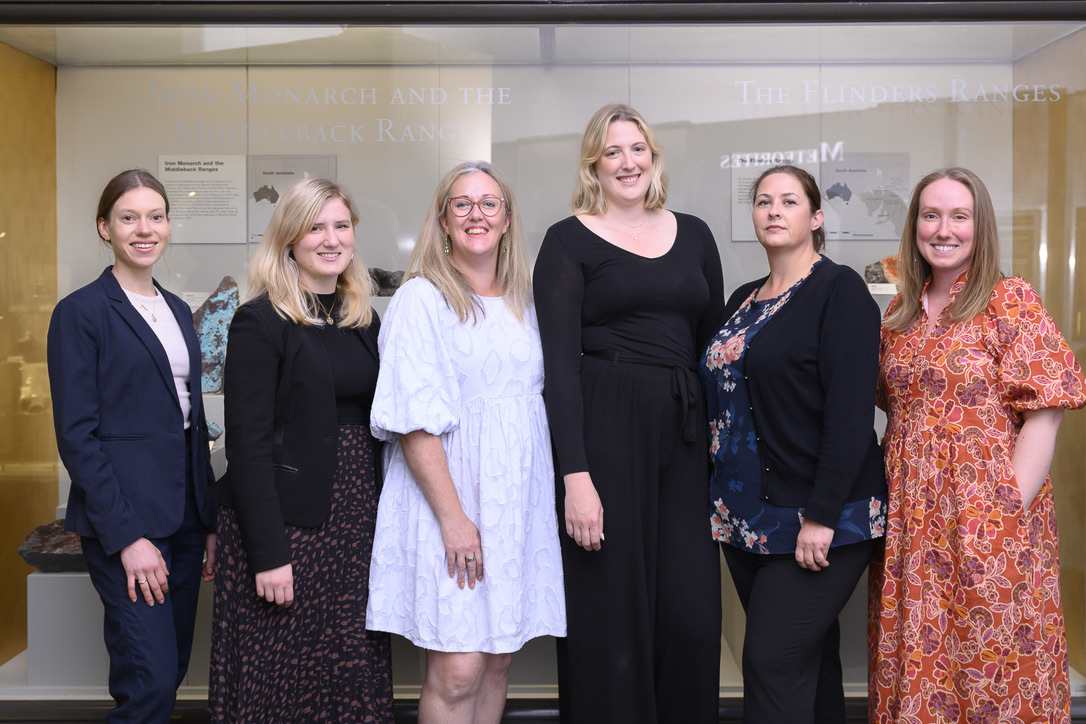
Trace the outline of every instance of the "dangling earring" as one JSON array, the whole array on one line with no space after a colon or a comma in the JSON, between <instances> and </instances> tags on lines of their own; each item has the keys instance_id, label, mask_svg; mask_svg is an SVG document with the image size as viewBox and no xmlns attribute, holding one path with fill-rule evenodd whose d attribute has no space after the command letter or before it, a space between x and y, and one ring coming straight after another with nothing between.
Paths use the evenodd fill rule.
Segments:
<instances>
[{"instance_id":1,"label":"dangling earring","mask_svg":"<svg viewBox=\"0 0 1086 724\"><path fill-rule=\"evenodd\" d=\"M447 232L444 237L444 246L443 251L446 256L450 253L449 236Z\"/></svg>"},{"instance_id":2,"label":"dangling earring","mask_svg":"<svg viewBox=\"0 0 1086 724\"><path fill-rule=\"evenodd\" d=\"M502 235L503 244L502 249L503 254L508 254L508 236L507 232Z\"/></svg>"}]
</instances>

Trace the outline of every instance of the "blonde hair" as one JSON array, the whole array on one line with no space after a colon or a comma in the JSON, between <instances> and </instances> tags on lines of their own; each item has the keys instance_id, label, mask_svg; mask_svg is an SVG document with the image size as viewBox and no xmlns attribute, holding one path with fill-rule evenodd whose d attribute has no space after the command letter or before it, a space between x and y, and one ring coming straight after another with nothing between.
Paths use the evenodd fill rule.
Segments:
<instances>
[{"instance_id":1,"label":"blonde hair","mask_svg":"<svg viewBox=\"0 0 1086 724\"><path fill-rule=\"evenodd\" d=\"M455 266L450 256L444 253L445 233L440 221L443 217L449 221L447 204L453 185L459 178L475 173L485 173L497 184L504 202L504 213L510 223L497 258L497 286L501 290L506 307L523 323L531 297L531 280L527 255L522 236L522 225L518 208L509 185L499 170L485 161L463 162L446 174L437 187L408 264L405 280L417 276L427 279L442 293L447 303L463 324L470 317L474 325L480 313L485 314L481 302L464 277Z\"/></svg>"},{"instance_id":2,"label":"blonde hair","mask_svg":"<svg viewBox=\"0 0 1086 724\"><path fill-rule=\"evenodd\" d=\"M994 207L985 185L975 173L960 167L949 167L930 172L914 188L906 218L898 256L898 270L900 281L900 302L884 321L884 327L895 332L904 332L920 317L922 309L922 295L925 284L931 275L931 267L918 250L916 241L921 192L931 184L941 179L949 179L963 184L970 192L974 201L973 224L973 245L968 275L963 289L948 307L947 312L951 321L960 322L973 318L987 307L996 284L1004 277L999 266L999 242Z\"/></svg>"},{"instance_id":3,"label":"blonde hair","mask_svg":"<svg viewBox=\"0 0 1086 724\"><path fill-rule=\"evenodd\" d=\"M574 214L602 214L608 209L594 166L604 152L608 130L613 122L624 121L634 123L645 139L652 156L652 175L645 199L645 208L650 210L663 208L667 197L667 179L664 169L663 148L658 141L651 127L637 111L625 104L610 104L599 109L589 121L582 138L580 163L571 205Z\"/></svg>"},{"instance_id":4,"label":"blonde hair","mask_svg":"<svg viewBox=\"0 0 1086 724\"><path fill-rule=\"evenodd\" d=\"M302 285L297 265L292 255L292 245L305 236L328 201L339 198L350 212L352 226L357 227L359 219L355 205L348 192L340 185L327 179L312 178L298 182L280 197L267 228L250 265L248 302L265 293L280 316L302 326L321 326L326 323L316 312L317 296ZM370 324L373 314L370 302L372 283L370 274L356 253L337 280L336 291L339 298L338 310L339 324L349 327L364 327Z\"/></svg>"}]
</instances>

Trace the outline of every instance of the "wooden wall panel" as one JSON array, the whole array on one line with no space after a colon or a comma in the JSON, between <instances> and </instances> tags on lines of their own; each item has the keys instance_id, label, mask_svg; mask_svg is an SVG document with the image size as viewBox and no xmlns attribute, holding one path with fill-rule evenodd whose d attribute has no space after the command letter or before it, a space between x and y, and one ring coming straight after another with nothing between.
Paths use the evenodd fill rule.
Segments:
<instances>
[{"instance_id":1,"label":"wooden wall panel","mask_svg":"<svg viewBox=\"0 0 1086 724\"><path fill-rule=\"evenodd\" d=\"M1086 310L1086 274L1077 273L1077 264L1086 265L1086 123L1086 32L1079 31L1015 62L1014 84L1060 84L1061 94L1059 101L1042 103L1016 103L1014 113L1014 228L1012 272L1034 283L1081 364L1086 362L1086 337L1082 325L1082 310ZM1086 412L1068 412L1061 428L1051 472L1056 498L1062 573L1062 598L1067 630L1070 665L1080 673L1086 673Z\"/></svg>"},{"instance_id":2,"label":"wooden wall panel","mask_svg":"<svg viewBox=\"0 0 1086 724\"><path fill-rule=\"evenodd\" d=\"M0 621L0 664L26 649L26 577L32 570L16 553L24 535L35 526L53 520L57 503L57 459L45 363L45 342L49 316L57 296L55 67L0 43L0 155L4 169L0 177Z\"/></svg>"}]
</instances>

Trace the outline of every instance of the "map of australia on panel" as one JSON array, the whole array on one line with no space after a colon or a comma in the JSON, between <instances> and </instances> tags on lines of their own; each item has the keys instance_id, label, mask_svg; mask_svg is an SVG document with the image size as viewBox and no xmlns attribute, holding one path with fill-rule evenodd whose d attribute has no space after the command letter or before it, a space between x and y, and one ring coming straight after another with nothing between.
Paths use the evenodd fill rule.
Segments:
<instances>
[{"instance_id":1,"label":"map of australia on panel","mask_svg":"<svg viewBox=\"0 0 1086 724\"><path fill-rule=\"evenodd\" d=\"M259 243L281 195L297 182L312 177L326 178L336 181L336 155L249 155L248 160L248 238L250 243Z\"/></svg>"},{"instance_id":2,"label":"map of australia on panel","mask_svg":"<svg viewBox=\"0 0 1086 724\"><path fill-rule=\"evenodd\" d=\"M821 178L824 200L823 207L827 240L896 240L900 238L906 216L908 197L908 153L849 153L843 160L822 162Z\"/></svg>"}]
</instances>

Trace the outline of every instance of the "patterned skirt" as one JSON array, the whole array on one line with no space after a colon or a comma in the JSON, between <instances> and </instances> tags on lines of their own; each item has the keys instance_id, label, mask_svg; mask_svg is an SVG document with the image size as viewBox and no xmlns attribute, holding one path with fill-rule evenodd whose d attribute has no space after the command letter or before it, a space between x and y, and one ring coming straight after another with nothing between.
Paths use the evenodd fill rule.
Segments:
<instances>
[{"instance_id":1,"label":"patterned skirt","mask_svg":"<svg viewBox=\"0 0 1086 724\"><path fill-rule=\"evenodd\" d=\"M373 441L365 425L341 425L329 520L317 528L285 527L292 552L294 603L282 609L256 596L254 579L241 540L235 511L223 506L219 518L208 714L212 722L359 722L389 724L393 721L389 634L365 630L369 569L377 506Z\"/></svg>"}]
</instances>

